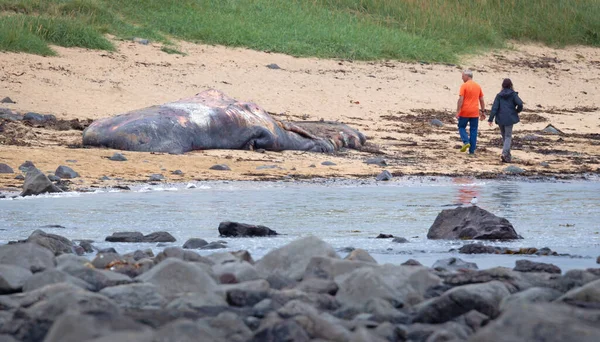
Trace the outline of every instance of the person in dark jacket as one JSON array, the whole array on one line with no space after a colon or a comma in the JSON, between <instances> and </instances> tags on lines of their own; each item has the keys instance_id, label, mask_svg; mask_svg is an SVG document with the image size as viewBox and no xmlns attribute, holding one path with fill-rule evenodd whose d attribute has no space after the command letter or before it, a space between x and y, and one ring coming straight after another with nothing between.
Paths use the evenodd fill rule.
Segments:
<instances>
[{"instance_id":1,"label":"person in dark jacket","mask_svg":"<svg viewBox=\"0 0 600 342\"><path fill-rule=\"evenodd\" d=\"M503 146L501 158L502 162L511 162L511 154L510 152L512 140L513 125L520 121L518 114L523 110L523 102L519 97L517 92L514 91L512 82L509 78L503 79L502 90L496 95L488 121L491 127L495 118L495 123L499 125L503 142Z\"/></svg>"}]
</instances>

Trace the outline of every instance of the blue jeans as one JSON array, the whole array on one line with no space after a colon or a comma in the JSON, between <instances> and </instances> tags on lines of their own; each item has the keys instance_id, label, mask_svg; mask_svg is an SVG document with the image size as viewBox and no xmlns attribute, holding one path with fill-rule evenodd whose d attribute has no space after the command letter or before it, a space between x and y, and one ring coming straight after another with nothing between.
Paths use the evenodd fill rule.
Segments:
<instances>
[{"instance_id":1,"label":"blue jeans","mask_svg":"<svg viewBox=\"0 0 600 342\"><path fill-rule=\"evenodd\" d=\"M458 117L458 126L460 137L464 145L465 144L470 143L469 153L472 154L475 152L476 148L479 117L470 118L464 117ZM468 123L470 126L469 134L467 134L466 128Z\"/></svg>"}]
</instances>

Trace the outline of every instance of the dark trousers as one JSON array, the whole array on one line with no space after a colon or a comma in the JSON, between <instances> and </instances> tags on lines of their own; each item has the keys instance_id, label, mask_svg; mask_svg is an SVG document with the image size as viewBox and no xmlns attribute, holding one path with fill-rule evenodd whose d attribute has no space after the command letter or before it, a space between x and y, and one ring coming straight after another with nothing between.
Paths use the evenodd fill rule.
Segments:
<instances>
[{"instance_id":1,"label":"dark trousers","mask_svg":"<svg viewBox=\"0 0 600 342\"><path fill-rule=\"evenodd\" d=\"M475 152L476 148L478 128L479 118L477 117L472 118L462 117L458 117L458 126L460 137L464 145L465 144L470 143L469 153L472 154ZM466 129L468 123L470 127L468 135Z\"/></svg>"}]
</instances>

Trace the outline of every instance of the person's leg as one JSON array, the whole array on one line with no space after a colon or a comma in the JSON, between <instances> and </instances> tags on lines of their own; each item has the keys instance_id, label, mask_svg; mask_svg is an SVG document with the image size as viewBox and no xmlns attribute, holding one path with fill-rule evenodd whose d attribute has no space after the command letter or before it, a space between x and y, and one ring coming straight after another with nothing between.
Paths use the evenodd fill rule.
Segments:
<instances>
[{"instance_id":1,"label":"person's leg","mask_svg":"<svg viewBox=\"0 0 600 342\"><path fill-rule=\"evenodd\" d=\"M469 138L466 129L467 124L470 120L468 118L460 117L458 119L458 127L459 133L461 140L463 143L463 145L460 151L465 152L467 148L469 148L468 143L469 145Z\"/></svg>"},{"instance_id":2,"label":"person's leg","mask_svg":"<svg viewBox=\"0 0 600 342\"><path fill-rule=\"evenodd\" d=\"M470 155L475 153L477 140L478 128L479 118L469 118L470 132L469 131L470 138L469 140L470 144L469 151Z\"/></svg>"},{"instance_id":3,"label":"person's leg","mask_svg":"<svg viewBox=\"0 0 600 342\"><path fill-rule=\"evenodd\" d=\"M511 158L511 152L510 154L512 139L512 135L513 125L506 125L508 126L504 126L504 135L503 148L502 153L507 161L510 162Z\"/></svg>"}]
</instances>

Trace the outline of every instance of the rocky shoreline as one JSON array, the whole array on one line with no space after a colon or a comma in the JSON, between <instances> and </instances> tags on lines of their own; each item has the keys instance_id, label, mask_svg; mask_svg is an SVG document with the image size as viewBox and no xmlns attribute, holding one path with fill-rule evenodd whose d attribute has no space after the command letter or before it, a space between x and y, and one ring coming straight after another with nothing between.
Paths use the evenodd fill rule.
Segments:
<instances>
[{"instance_id":1,"label":"rocky shoreline","mask_svg":"<svg viewBox=\"0 0 600 342\"><path fill-rule=\"evenodd\" d=\"M355 249L343 256L319 238L311 236L299 239L271 251L257 261L247 251L217 252L202 256L194 251L210 244L202 239L191 239L181 247L167 247L157 254L141 250L122 255L113 249L97 251L85 240L76 245L62 236L36 231L27 240L0 246L0 341L193 341L202 336L203 341L532 341L597 341L600 337L600 267L562 272L555 265L518 260L514 269L502 267L479 270L476 265L454 258L439 260L430 268L423 266L416 260L410 260L401 265L379 264L363 249ZM173 237L165 231L149 234L117 233L107 237L107 241L173 241ZM224 223L223 232L248 232L250 227ZM87 247L87 256L78 256Z\"/></svg>"}]
</instances>

